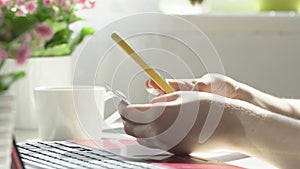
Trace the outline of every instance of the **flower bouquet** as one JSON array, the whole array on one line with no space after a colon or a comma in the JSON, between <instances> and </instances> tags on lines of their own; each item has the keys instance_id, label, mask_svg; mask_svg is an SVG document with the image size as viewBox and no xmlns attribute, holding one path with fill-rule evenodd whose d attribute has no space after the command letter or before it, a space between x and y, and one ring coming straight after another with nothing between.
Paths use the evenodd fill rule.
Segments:
<instances>
[{"instance_id":1,"label":"flower bouquet","mask_svg":"<svg viewBox=\"0 0 300 169\"><path fill-rule=\"evenodd\" d=\"M48 57L69 55L73 52L77 45L81 43L85 36L93 34L95 30L88 27L83 27L78 33L70 29L70 25L75 22L83 20L76 15L77 10L94 8L95 0L0 0L0 71L7 58L14 58L18 64L22 64L30 57ZM12 83L26 74L23 72L19 72L13 73L0 74L0 92L7 90Z\"/></svg>"},{"instance_id":2,"label":"flower bouquet","mask_svg":"<svg viewBox=\"0 0 300 169\"><path fill-rule=\"evenodd\" d=\"M15 128L27 128L36 129L38 124L36 117L34 94L34 88L39 86L56 85L68 85L71 83L72 61L72 57L60 57L63 56L70 56L75 49L83 40L85 36L93 34L95 30L88 27L76 27L76 32L70 28L71 24L83 20L77 16L77 11L94 8L95 0L0 0L0 98L7 93L14 93L14 102L16 103ZM20 78L22 78L19 82L12 86L13 83Z\"/></svg>"}]
</instances>

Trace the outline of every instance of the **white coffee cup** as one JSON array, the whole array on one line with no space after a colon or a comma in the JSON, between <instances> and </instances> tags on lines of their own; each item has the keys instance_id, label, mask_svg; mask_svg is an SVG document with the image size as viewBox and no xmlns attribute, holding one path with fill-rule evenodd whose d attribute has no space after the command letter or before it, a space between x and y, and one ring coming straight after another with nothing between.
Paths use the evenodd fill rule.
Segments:
<instances>
[{"instance_id":1,"label":"white coffee cup","mask_svg":"<svg viewBox=\"0 0 300 169\"><path fill-rule=\"evenodd\" d=\"M49 141L56 140L86 139L97 139L101 138L104 113L104 106L106 100L113 98L113 94L106 91L104 87L96 86L71 86L53 87L41 87L35 88L35 99L36 111L38 119L39 129L39 136L41 140Z\"/></svg>"}]
</instances>

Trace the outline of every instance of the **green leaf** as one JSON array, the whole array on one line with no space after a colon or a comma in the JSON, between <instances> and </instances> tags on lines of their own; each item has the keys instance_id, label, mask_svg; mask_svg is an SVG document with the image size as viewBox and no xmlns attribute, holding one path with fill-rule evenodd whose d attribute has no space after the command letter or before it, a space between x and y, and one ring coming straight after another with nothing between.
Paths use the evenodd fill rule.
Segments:
<instances>
[{"instance_id":1,"label":"green leaf","mask_svg":"<svg viewBox=\"0 0 300 169\"><path fill-rule=\"evenodd\" d=\"M68 23L70 24L73 23L80 21L81 21L85 20L79 17L69 17Z\"/></svg>"},{"instance_id":2,"label":"green leaf","mask_svg":"<svg viewBox=\"0 0 300 169\"><path fill-rule=\"evenodd\" d=\"M21 71L23 72L14 73L12 73L1 75L0 76L0 93L6 90L15 82L21 78L23 78L25 76L25 72Z\"/></svg>"},{"instance_id":3,"label":"green leaf","mask_svg":"<svg viewBox=\"0 0 300 169\"><path fill-rule=\"evenodd\" d=\"M38 19L41 22L45 22L43 21L47 20L51 18L54 19L56 17L53 12L53 11L50 7L46 7L44 6L42 1L41 0L38 4L39 7L37 8L36 15Z\"/></svg>"},{"instance_id":4,"label":"green leaf","mask_svg":"<svg viewBox=\"0 0 300 169\"><path fill-rule=\"evenodd\" d=\"M37 50L33 51L32 55L30 56L33 57L48 57L63 56L70 55L72 52L69 45L67 44L60 44L62 45L57 45L53 47L50 48L50 47L46 49Z\"/></svg>"},{"instance_id":5,"label":"green leaf","mask_svg":"<svg viewBox=\"0 0 300 169\"><path fill-rule=\"evenodd\" d=\"M86 36L95 34L95 29L87 27L84 27L80 32L78 36L75 38L71 40L71 38L73 31L66 29L61 30L55 33L54 37L48 42L46 44L46 48L42 50L37 50L32 52L32 57L54 56L58 56L69 55L74 51L78 44L80 44Z\"/></svg>"},{"instance_id":6,"label":"green leaf","mask_svg":"<svg viewBox=\"0 0 300 169\"><path fill-rule=\"evenodd\" d=\"M17 17L15 16L15 12L9 10L4 7L2 9L2 13L3 21L0 28L1 34L1 41L4 42L8 43L18 38L19 36L33 28L36 24L37 22L36 18L32 15L25 16L21 17Z\"/></svg>"},{"instance_id":7,"label":"green leaf","mask_svg":"<svg viewBox=\"0 0 300 169\"><path fill-rule=\"evenodd\" d=\"M4 59L0 61L0 71L3 66L5 62L5 59Z\"/></svg>"},{"instance_id":8,"label":"green leaf","mask_svg":"<svg viewBox=\"0 0 300 169\"><path fill-rule=\"evenodd\" d=\"M69 29L63 29L55 33L53 38L49 41L46 43L45 48L49 48L53 47L57 45L66 44L68 43L72 33L73 32Z\"/></svg>"},{"instance_id":9,"label":"green leaf","mask_svg":"<svg viewBox=\"0 0 300 169\"><path fill-rule=\"evenodd\" d=\"M96 31L94 28L86 27L85 27L81 30L81 34L79 35L79 39L78 43L81 43L85 37L89 35L93 35Z\"/></svg>"},{"instance_id":10,"label":"green leaf","mask_svg":"<svg viewBox=\"0 0 300 169\"><path fill-rule=\"evenodd\" d=\"M79 35L71 42L70 47L72 51L76 48L76 46L82 42L85 37L89 35L93 35L96 31L95 29L88 27L83 27Z\"/></svg>"},{"instance_id":11,"label":"green leaf","mask_svg":"<svg viewBox=\"0 0 300 169\"><path fill-rule=\"evenodd\" d=\"M65 22L58 22L50 20L47 20L43 23L45 23L51 27L54 33L55 32L56 32L60 30L66 29L68 28L68 24Z\"/></svg>"},{"instance_id":12,"label":"green leaf","mask_svg":"<svg viewBox=\"0 0 300 169\"><path fill-rule=\"evenodd\" d=\"M17 17L11 18L10 23L11 21L12 27L11 25L11 30L13 34L14 37L17 37L30 30L33 29L38 22L37 18L35 16L31 15L27 15L26 17Z\"/></svg>"}]
</instances>

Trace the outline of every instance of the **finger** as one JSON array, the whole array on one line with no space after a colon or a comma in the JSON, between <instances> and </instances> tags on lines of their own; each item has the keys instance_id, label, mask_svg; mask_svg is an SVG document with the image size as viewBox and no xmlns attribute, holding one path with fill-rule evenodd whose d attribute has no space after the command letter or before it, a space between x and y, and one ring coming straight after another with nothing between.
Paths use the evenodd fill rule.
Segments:
<instances>
[{"instance_id":1,"label":"finger","mask_svg":"<svg viewBox=\"0 0 300 169\"><path fill-rule=\"evenodd\" d=\"M125 118L123 121L124 128L125 134L126 132L129 136L130 135L134 137L138 137L138 135L136 135L134 131L135 125L134 126L132 122L131 124L128 120L127 122Z\"/></svg>"},{"instance_id":2,"label":"finger","mask_svg":"<svg viewBox=\"0 0 300 169\"><path fill-rule=\"evenodd\" d=\"M190 83L185 81L182 81L174 79L166 79L166 81L174 90L179 91L188 91L192 90L193 86L194 85ZM153 94L160 95L164 94L163 90L152 80L148 80L147 82L146 80L146 88L148 92Z\"/></svg>"},{"instance_id":3,"label":"finger","mask_svg":"<svg viewBox=\"0 0 300 169\"><path fill-rule=\"evenodd\" d=\"M150 124L138 124L132 123L129 121L124 120L126 121L123 122L124 126L124 131L129 135L133 136L137 138L145 138L152 137L157 135L157 129Z\"/></svg>"},{"instance_id":4,"label":"finger","mask_svg":"<svg viewBox=\"0 0 300 169\"><path fill-rule=\"evenodd\" d=\"M197 82L196 82L192 89L194 91L211 92L211 85L208 84L204 82L199 81Z\"/></svg>"},{"instance_id":5,"label":"finger","mask_svg":"<svg viewBox=\"0 0 300 169\"><path fill-rule=\"evenodd\" d=\"M146 83L146 87L148 88L152 88L161 90L161 88L152 80L147 80Z\"/></svg>"},{"instance_id":6,"label":"finger","mask_svg":"<svg viewBox=\"0 0 300 169\"><path fill-rule=\"evenodd\" d=\"M158 140L143 138L137 138L137 141L139 144L149 148L160 149L162 149L162 147L165 147L157 141Z\"/></svg>"},{"instance_id":7,"label":"finger","mask_svg":"<svg viewBox=\"0 0 300 169\"><path fill-rule=\"evenodd\" d=\"M213 80L213 76L211 74L207 74L203 76L199 79L197 79L192 82L194 85L192 90L195 91L210 92L211 92L212 88L211 90L211 85Z\"/></svg>"},{"instance_id":8,"label":"finger","mask_svg":"<svg viewBox=\"0 0 300 169\"><path fill-rule=\"evenodd\" d=\"M164 112L168 105L164 102L165 103L151 104L132 104L125 107L120 106L119 112L123 119L127 119L126 120L136 124L146 124L150 123L154 121L161 116Z\"/></svg>"},{"instance_id":9,"label":"finger","mask_svg":"<svg viewBox=\"0 0 300 169\"><path fill-rule=\"evenodd\" d=\"M146 83L146 89L148 93L155 95L163 95L164 93L160 88L155 82L151 80L147 80Z\"/></svg>"},{"instance_id":10,"label":"finger","mask_svg":"<svg viewBox=\"0 0 300 169\"><path fill-rule=\"evenodd\" d=\"M151 104L163 102L171 102L177 100L180 96L179 94L175 93L170 93L172 94L168 94L162 95L158 97L153 98L150 102Z\"/></svg>"},{"instance_id":11,"label":"finger","mask_svg":"<svg viewBox=\"0 0 300 169\"><path fill-rule=\"evenodd\" d=\"M179 91L190 91L192 89L193 85L193 84L190 83L185 81L182 81L174 79L167 79L167 81L166 79L167 83L171 85L174 90Z\"/></svg>"},{"instance_id":12,"label":"finger","mask_svg":"<svg viewBox=\"0 0 300 169\"><path fill-rule=\"evenodd\" d=\"M152 140L150 141L147 139L142 138L138 138L137 141L140 145L142 145L146 147L156 149L160 147L153 141Z\"/></svg>"}]
</instances>

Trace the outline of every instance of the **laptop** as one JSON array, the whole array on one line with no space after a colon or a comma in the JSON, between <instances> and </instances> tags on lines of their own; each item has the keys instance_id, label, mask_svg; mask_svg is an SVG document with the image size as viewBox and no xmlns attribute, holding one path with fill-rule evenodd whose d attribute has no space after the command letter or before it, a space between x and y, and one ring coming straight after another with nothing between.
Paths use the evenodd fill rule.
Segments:
<instances>
[{"instance_id":1,"label":"laptop","mask_svg":"<svg viewBox=\"0 0 300 169\"><path fill-rule=\"evenodd\" d=\"M239 167L233 166L215 161L204 159L191 157L190 155L177 156L167 153L145 157L136 158L126 157L113 153L107 149L99 148L97 146L93 146L95 142L89 141L80 141L53 141L47 142L43 141L39 142L30 142L17 144L13 140L12 163L12 169L61 169L128 169L176 169L180 168L197 169L242 169Z\"/></svg>"}]
</instances>

